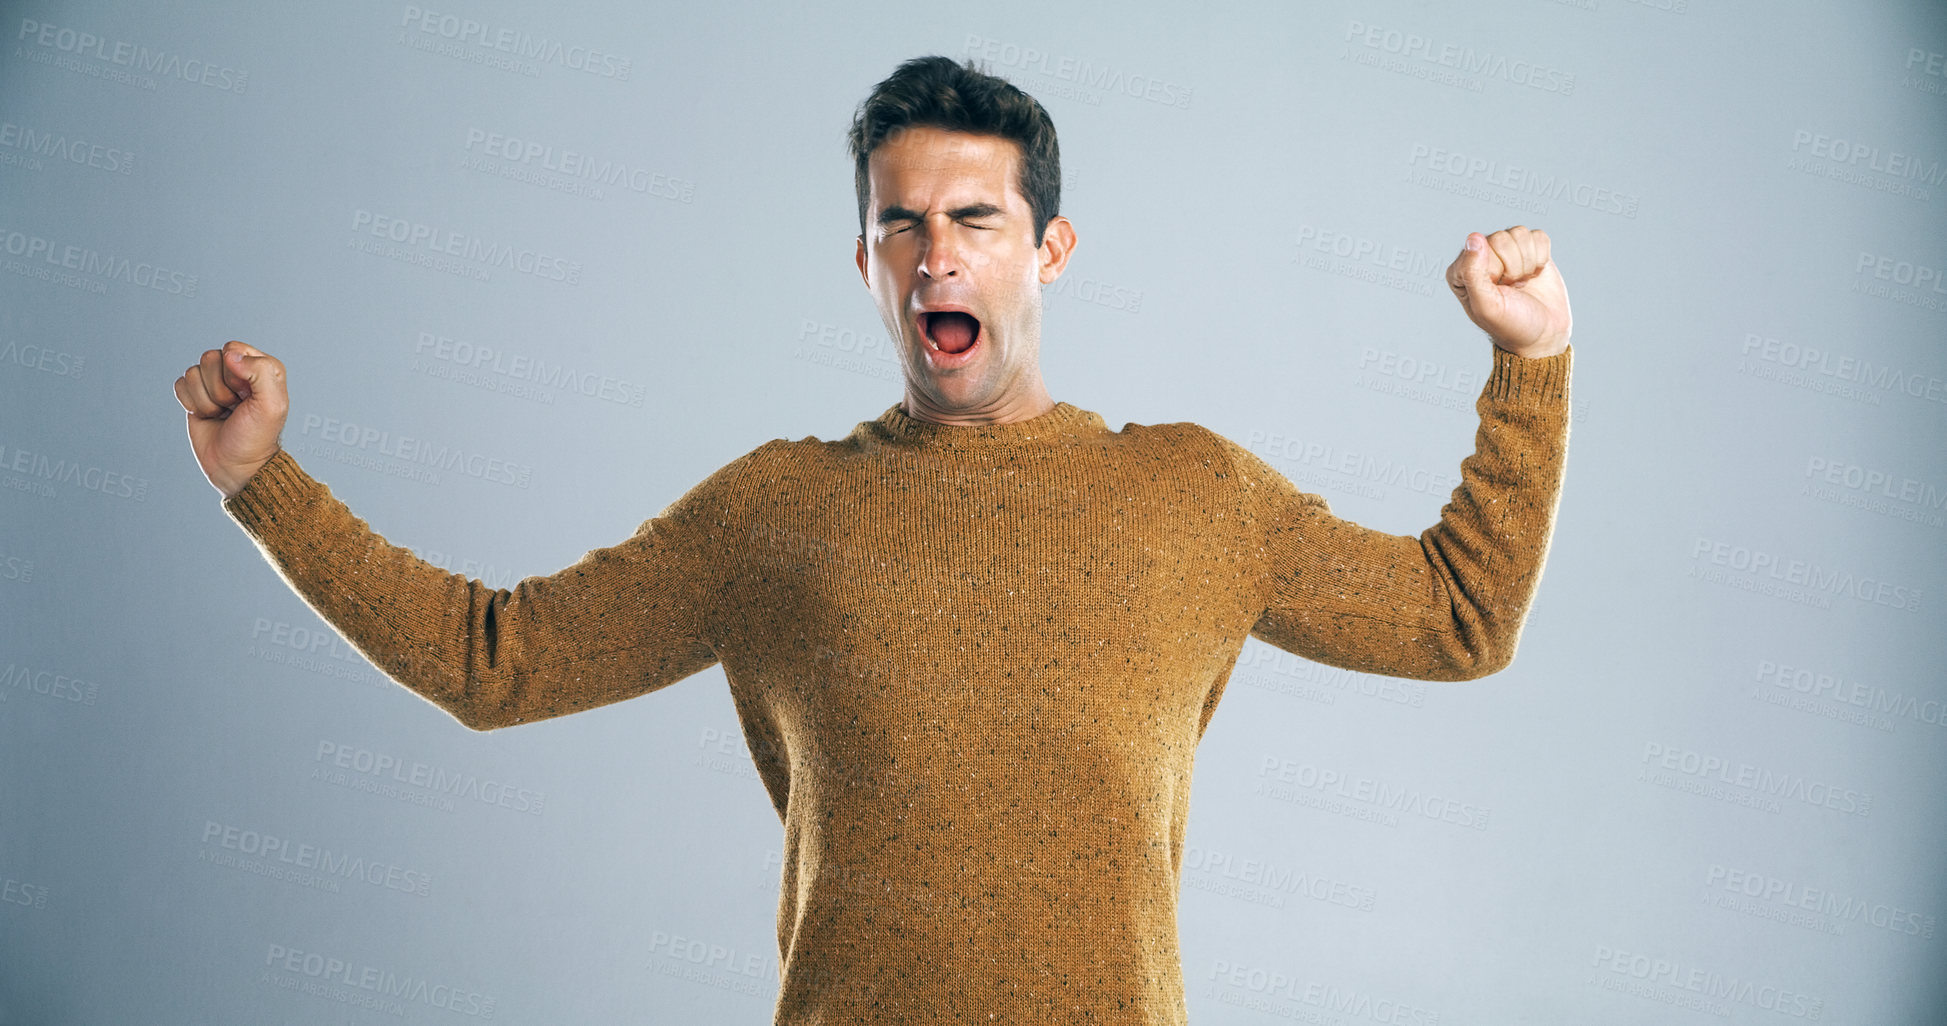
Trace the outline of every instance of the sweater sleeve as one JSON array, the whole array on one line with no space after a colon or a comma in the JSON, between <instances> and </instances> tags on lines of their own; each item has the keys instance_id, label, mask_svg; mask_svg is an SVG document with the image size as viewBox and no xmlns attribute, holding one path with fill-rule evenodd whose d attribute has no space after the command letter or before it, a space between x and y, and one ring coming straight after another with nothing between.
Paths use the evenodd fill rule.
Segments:
<instances>
[{"instance_id":1,"label":"sweater sleeve","mask_svg":"<svg viewBox=\"0 0 1947 1026\"><path fill-rule=\"evenodd\" d=\"M1463 680L1483 677L1509 666L1545 563L1564 474L1569 427L1570 351L1543 358L1522 358L1496 347L1493 368L1475 405L1480 419L1474 452L1461 462L1461 476L1437 522L1416 538L1373 531L1333 515L1322 497L1303 492L1254 453L1225 440L1247 495L1240 501L1253 515L1264 561L1263 609L1250 634L1281 649L1329 665L1367 672L1429 680Z\"/></svg>"},{"instance_id":2,"label":"sweater sleeve","mask_svg":"<svg viewBox=\"0 0 1947 1026\"><path fill-rule=\"evenodd\" d=\"M222 508L246 531L287 584L384 674L445 710L467 727L480 731L554 717L623 700L669 685L718 661L706 638L707 563L699 547L718 474L667 507L620 544L587 552L578 562L551 575L526 577L507 590L446 571L383 539L281 448Z\"/></svg>"}]
</instances>

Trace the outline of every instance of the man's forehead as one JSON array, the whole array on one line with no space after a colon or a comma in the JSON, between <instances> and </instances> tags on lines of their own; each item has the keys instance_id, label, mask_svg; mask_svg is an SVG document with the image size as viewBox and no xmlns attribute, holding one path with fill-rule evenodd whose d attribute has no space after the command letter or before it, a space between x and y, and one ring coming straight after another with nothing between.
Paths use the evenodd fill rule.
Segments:
<instances>
[{"instance_id":1,"label":"man's forehead","mask_svg":"<svg viewBox=\"0 0 1947 1026\"><path fill-rule=\"evenodd\" d=\"M888 151L909 152L930 151L942 154L984 156L991 151L1010 157L1019 143L999 134L946 128L928 124L896 126L886 132L875 152Z\"/></svg>"},{"instance_id":2,"label":"man's forehead","mask_svg":"<svg viewBox=\"0 0 1947 1026\"><path fill-rule=\"evenodd\" d=\"M874 179L884 176L902 179L940 173L1004 185L1010 183L1020 157L1019 143L1005 137L942 129L931 126L914 126L890 132L868 159L868 172Z\"/></svg>"}]
</instances>

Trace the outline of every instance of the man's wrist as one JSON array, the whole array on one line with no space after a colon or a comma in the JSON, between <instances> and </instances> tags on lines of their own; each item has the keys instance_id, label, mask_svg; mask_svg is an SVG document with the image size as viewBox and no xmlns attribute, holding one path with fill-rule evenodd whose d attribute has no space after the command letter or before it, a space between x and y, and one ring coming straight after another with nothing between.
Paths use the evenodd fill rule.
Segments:
<instances>
[{"instance_id":1,"label":"man's wrist","mask_svg":"<svg viewBox=\"0 0 1947 1026\"><path fill-rule=\"evenodd\" d=\"M1496 348L1525 359L1543 359L1560 354L1569 348L1570 340L1566 338L1537 343L1527 346L1517 346L1489 337Z\"/></svg>"},{"instance_id":2,"label":"man's wrist","mask_svg":"<svg viewBox=\"0 0 1947 1026\"><path fill-rule=\"evenodd\" d=\"M235 483L233 489L219 489L223 497L221 501L226 507L237 505L239 496L264 491L266 487L274 487L271 478L288 477L289 466L272 466L288 462L280 459L286 452L279 443L268 457L246 476ZM250 500L246 499L244 504L250 504ZM286 473L280 474L275 472L280 470Z\"/></svg>"},{"instance_id":3,"label":"man's wrist","mask_svg":"<svg viewBox=\"0 0 1947 1026\"><path fill-rule=\"evenodd\" d=\"M220 487L224 502L242 492L248 485L281 450L281 445L274 445L271 454L260 461L247 473L240 475L232 475L227 487Z\"/></svg>"}]
</instances>

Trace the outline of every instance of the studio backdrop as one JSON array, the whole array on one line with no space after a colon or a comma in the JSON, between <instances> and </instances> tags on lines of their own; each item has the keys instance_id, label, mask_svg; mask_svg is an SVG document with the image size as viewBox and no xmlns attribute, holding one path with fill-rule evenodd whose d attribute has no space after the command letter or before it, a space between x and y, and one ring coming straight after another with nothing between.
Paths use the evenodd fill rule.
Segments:
<instances>
[{"instance_id":1,"label":"studio backdrop","mask_svg":"<svg viewBox=\"0 0 1947 1026\"><path fill-rule=\"evenodd\" d=\"M721 465L773 438L838 438L901 398L901 366L852 260L858 215L843 134L856 104L903 59L933 53L974 60L1040 99L1058 127L1075 257L1046 293L1042 361L1050 393L1121 425L1196 421L1248 447L1345 518L1406 536L1432 525L1459 478L1493 351L1442 280L1470 230L1545 229L1573 303L1575 361L1568 475L1549 561L1513 666L1467 684L1345 673L1249 640L1199 751L1178 919L1192 1021L1203 1024L1942 1023L1947 1011L1947 77L1947 18L1939 4L1643 0L1075 6L419 3L134 5L30 0L4 5L0 94L0 1023L766 1023L776 997L781 827L757 776L719 666L635 701L480 734L375 671L281 581L197 469L171 383L207 349L241 338L285 362L292 403L282 445L377 531L448 571L504 588L616 542Z\"/></svg>"}]
</instances>

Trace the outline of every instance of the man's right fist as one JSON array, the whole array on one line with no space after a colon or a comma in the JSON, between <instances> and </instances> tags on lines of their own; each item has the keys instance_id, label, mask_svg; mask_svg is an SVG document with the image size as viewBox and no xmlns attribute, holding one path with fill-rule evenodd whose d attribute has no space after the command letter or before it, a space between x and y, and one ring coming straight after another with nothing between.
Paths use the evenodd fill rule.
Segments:
<instances>
[{"instance_id":1,"label":"man's right fist","mask_svg":"<svg viewBox=\"0 0 1947 1026\"><path fill-rule=\"evenodd\" d=\"M220 349L210 349L175 382L175 394L187 412L187 429L194 453L210 483L227 499L240 492L246 483L279 449L279 435L288 413L288 398L281 361L234 339Z\"/></svg>"}]
</instances>

